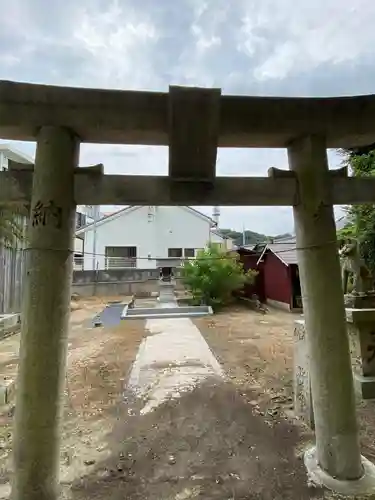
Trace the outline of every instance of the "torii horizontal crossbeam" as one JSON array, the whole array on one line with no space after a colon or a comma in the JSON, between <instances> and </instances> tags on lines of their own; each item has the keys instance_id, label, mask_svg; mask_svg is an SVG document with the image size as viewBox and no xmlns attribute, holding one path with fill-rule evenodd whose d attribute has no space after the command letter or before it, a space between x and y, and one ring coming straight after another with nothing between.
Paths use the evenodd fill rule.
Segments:
<instances>
[{"instance_id":1,"label":"torii horizontal crossbeam","mask_svg":"<svg viewBox=\"0 0 375 500\"><path fill-rule=\"evenodd\" d=\"M211 182L176 181L168 177L152 176L96 175L79 168L75 176L75 196L77 204L94 205L176 205L269 206L290 206L299 204L298 188L296 179L292 175L264 177L217 177ZM322 195L322 201L327 204L343 205L348 204L375 203L375 178L343 177L333 172L327 180L327 190ZM0 203L26 203L31 199L32 179L32 170L0 172Z\"/></svg>"},{"instance_id":2,"label":"torii horizontal crossbeam","mask_svg":"<svg viewBox=\"0 0 375 500\"><path fill-rule=\"evenodd\" d=\"M83 142L158 145L169 145L169 123L170 98L168 92L129 91L73 88L0 81L0 138L12 140L34 140L37 130L44 125L62 126L73 130ZM360 146L375 143L375 95L362 96L325 98L291 98L235 96L221 96L219 100L218 121L218 147L286 147L291 140L306 135L323 135L328 148Z\"/></svg>"}]
</instances>

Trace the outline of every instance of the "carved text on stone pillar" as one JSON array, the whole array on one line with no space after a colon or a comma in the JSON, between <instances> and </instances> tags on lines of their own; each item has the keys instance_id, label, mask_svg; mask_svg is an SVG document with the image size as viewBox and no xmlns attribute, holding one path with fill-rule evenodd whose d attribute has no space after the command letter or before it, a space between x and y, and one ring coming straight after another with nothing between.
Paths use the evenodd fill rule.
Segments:
<instances>
[{"instance_id":1,"label":"carved text on stone pillar","mask_svg":"<svg viewBox=\"0 0 375 500\"><path fill-rule=\"evenodd\" d=\"M301 341L305 339L305 328L299 325L295 327L294 332L294 336L296 339L297 340Z\"/></svg>"},{"instance_id":2,"label":"carved text on stone pillar","mask_svg":"<svg viewBox=\"0 0 375 500\"><path fill-rule=\"evenodd\" d=\"M309 389L305 387L308 379L308 373L303 367L299 366L297 367L296 376L296 380L297 400L299 401L300 407L300 411L303 412L307 409L307 403L306 396L305 392Z\"/></svg>"},{"instance_id":3,"label":"carved text on stone pillar","mask_svg":"<svg viewBox=\"0 0 375 500\"><path fill-rule=\"evenodd\" d=\"M32 218L32 227L54 225L56 229L61 229L62 225L62 208L58 206L51 200L47 203L44 203L39 200L35 205L32 210L31 218Z\"/></svg>"}]
</instances>

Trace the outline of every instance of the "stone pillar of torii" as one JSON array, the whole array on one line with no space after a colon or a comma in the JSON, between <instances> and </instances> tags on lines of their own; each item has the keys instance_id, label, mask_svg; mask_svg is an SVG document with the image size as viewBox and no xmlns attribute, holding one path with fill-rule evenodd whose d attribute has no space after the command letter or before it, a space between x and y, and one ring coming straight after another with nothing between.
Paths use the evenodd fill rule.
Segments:
<instances>
[{"instance_id":1,"label":"stone pillar of torii","mask_svg":"<svg viewBox=\"0 0 375 500\"><path fill-rule=\"evenodd\" d=\"M171 87L168 93L77 89L0 81L0 137L6 139L37 141L35 165L31 169L11 163L9 172L0 172L0 203L31 203L25 297L23 308L19 374L17 388L14 450L15 470L13 485L13 500L52 500L58 497L59 419L66 358L75 210L76 204L103 205L253 205L293 206L304 312L309 351L316 438L315 459L323 478L362 483L364 471L360 450L354 400L353 379L351 367L333 209L334 204L375 202L375 180L348 178L346 170L328 171L327 148L359 146L375 142L375 96L323 99L225 96L217 89ZM78 168L79 142L169 145L169 175L165 177L103 175L103 167ZM216 177L217 147L287 147L290 171L270 169L268 177Z\"/></svg>"}]
</instances>

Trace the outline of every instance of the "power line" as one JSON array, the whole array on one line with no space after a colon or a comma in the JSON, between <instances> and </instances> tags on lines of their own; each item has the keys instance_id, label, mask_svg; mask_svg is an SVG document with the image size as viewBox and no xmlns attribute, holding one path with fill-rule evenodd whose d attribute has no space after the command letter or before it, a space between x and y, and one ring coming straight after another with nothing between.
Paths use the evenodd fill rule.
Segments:
<instances>
[{"instance_id":1,"label":"power line","mask_svg":"<svg viewBox=\"0 0 375 500\"><path fill-rule=\"evenodd\" d=\"M192 261L202 259L218 260L229 259L238 259L237 255L232 257L228 253L238 253L242 248L247 251L251 252L255 251L253 255L261 255L267 246L272 245L278 245L282 244L289 245L288 248L274 250L270 247L269 249L277 254L286 252L318 249L333 245L337 246L337 240L332 240L319 244L304 246L290 246L290 243L286 242L268 243L270 242L259 243L255 245L264 245L264 247L257 250L248 249L241 247L223 252L223 255L218 257L206 256L199 257L199 256L188 258L190 257L171 257L151 256L143 257L139 256L133 257L116 257L101 253L96 253L87 251L81 252L71 251L77 258L88 256L104 257L108 259L119 260L121 259L126 260L165 260ZM24 252L30 250L35 250L66 251L61 249L51 247L47 248L37 247L31 247L27 248L15 248L11 250L15 251Z\"/></svg>"}]
</instances>

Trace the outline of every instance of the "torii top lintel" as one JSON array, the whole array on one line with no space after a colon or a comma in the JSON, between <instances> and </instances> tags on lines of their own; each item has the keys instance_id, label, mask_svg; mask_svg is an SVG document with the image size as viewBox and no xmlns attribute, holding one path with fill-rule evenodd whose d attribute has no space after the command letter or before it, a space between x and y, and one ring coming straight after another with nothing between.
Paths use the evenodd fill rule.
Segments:
<instances>
[{"instance_id":1,"label":"torii top lintel","mask_svg":"<svg viewBox=\"0 0 375 500\"><path fill-rule=\"evenodd\" d=\"M172 86L168 92L130 91L62 87L4 81L0 81L0 137L9 140L35 140L37 130L44 125L64 126L74 130L83 142L120 144L170 145L170 100ZM284 147L293 139L304 135L317 134L326 136L327 148L353 147L375 143L375 95L344 97L312 98L258 97L222 95L217 88L217 113L208 113L210 121L217 120L217 146L222 147Z\"/></svg>"}]
</instances>

